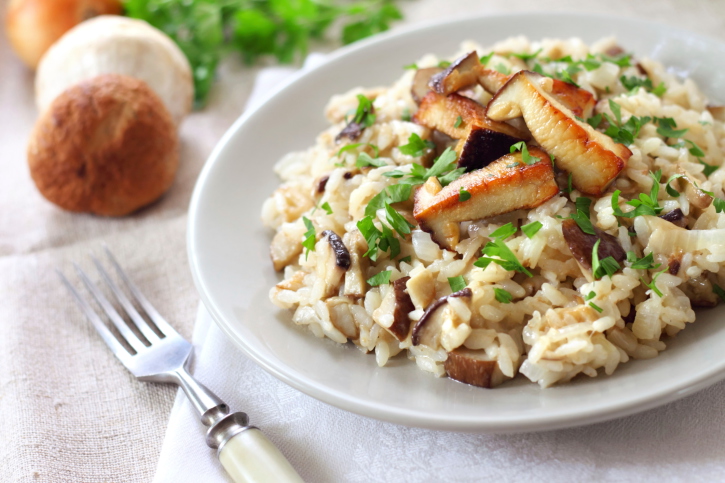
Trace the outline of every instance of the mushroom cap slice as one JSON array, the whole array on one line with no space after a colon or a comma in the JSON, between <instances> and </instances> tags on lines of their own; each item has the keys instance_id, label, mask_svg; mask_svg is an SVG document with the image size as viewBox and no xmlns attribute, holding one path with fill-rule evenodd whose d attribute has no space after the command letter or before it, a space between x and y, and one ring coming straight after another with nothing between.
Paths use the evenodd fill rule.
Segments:
<instances>
[{"instance_id":1,"label":"mushroom cap slice","mask_svg":"<svg viewBox=\"0 0 725 483\"><path fill-rule=\"evenodd\" d=\"M479 71L481 66L476 50L464 55L449 65L449 67L431 77L429 84L430 88L436 92L443 95L448 95L478 83Z\"/></svg>"},{"instance_id":2,"label":"mushroom cap slice","mask_svg":"<svg viewBox=\"0 0 725 483\"><path fill-rule=\"evenodd\" d=\"M465 140L461 140L456 149L458 153L458 159L457 166L466 168L468 172L488 166L492 162L509 153L511 146L523 140L509 135L483 127L477 126L473 126L469 132L468 136Z\"/></svg>"},{"instance_id":3,"label":"mushroom cap slice","mask_svg":"<svg viewBox=\"0 0 725 483\"><path fill-rule=\"evenodd\" d=\"M450 298L465 298L470 299L472 296L472 290L468 287L461 290L440 298L431 304L424 313L413 328L411 340L413 345L416 346L421 344L434 348L438 347L440 340L441 331L447 314L445 310L441 310L447 303Z\"/></svg>"},{"instance_id":4,"label":"mushroom cap slice","mask_svg":"<svg viewBox=\"0 0 725 483\"><path fill-rule=\"evenodd\" d=\"M425 97L413 118L415 122L431 129L435 129L455 139L466 139L472 127L476 126L503 133L518 139L529 139L529 136L510 125L502 122L493 121L486 116L486 107L471 99L457 94L446 96L430 91ZM460 115L462 121L456 128L457 120Z\"/></svg>"},{"instance_id":5,"label":"mushroom cap slice","mask_svg":"<svg viewBox=\"0 0 725 483\"><path fill-rule=\"evenodd\" d=\"M448 377L457 381L484 388L491 388L499 385L504 381L505 377L499 368L497 361L491 360L483 350L475 350L464 348L458 348L448 353L448 357L444 364Z\"/></svg>"},{"instance_id":6,"label":"mushroom cap slice","mask_svg":"<svg viewBox=\"0 0 725 483\"><path fill-rule=\"evenodd\" d=\"M406 291L406 285L411 277L403 277L393 282L393 286L395 302L393 313L393 322L388 329L399 341L403 341L407 338L412 322L408 314L415 309L410 296Z\"/></svg>"},{"instance_id":7,"label":"mushroom cap slice","mask_svg":"<svg viewBox=\"0 0 725 483\"><path fill-rule=\"evenodd\" d=\"M529 165L524 163L520 152L506 155L484 168L463 175L443 189L434 177L416 191L414 202L414 216L422 230L431 233L432 239L441 246L450 249L458 243L458 222L487 218L520 209L530 209L540 205L558 193L559 189L554 176L554 170L547 154L538 148L528 147L530 156L537 157L541 160ZM461 188L467 191L472 195L465 201L459 201Z\"/></svg>"},{"instance_id":8,"label":"mushroom cap slice","mask_svg":"<svg viewBox=\"0 0 725 483\"><path fill-rule=\"evenodd\" d=\"M592 266L592 255L594 246L598 240L601 240L597 252L600 260L605 258L611 256L621 265L626 258L626 253L619 242L618 238L605 232L597 227L594 227L595 235L588 234L582 231L576 222L572 219L565 219L562 224L562 232L565 240L572 254L577 261L584 269L591 270Z\"/></svg>"},{"instance_id":9,"label":"mushroom cap slice","mask_svg":"<svg viewBox=\"0 0 725 483\"><path fill-rule=\"evenodd\" d=\"M582 192L594 196L600 196L609 184L623 170L632 152L625 146L615 142L608 136L577 120L572 112L552 95L553 87L553 80L530 71L520 71L511 78L487 105L487 117L497 121L503 121L522 116L534 139L548 152L557 158L557 166L571 173L574 186Z\"/></svg>"},{"instance_id":10,"label":"mushroom cap slice","mask_svg":"<svg viewBox=\"0 0 725 483\"><path fill-rule=\"evenodd\" d=\"M414 75L411 87L411 96L418 105L430 90L429 83L433 76L443 71L443 69L439 67L430 67L426 68L418 69Z\"/></svg>"}]
</instances>

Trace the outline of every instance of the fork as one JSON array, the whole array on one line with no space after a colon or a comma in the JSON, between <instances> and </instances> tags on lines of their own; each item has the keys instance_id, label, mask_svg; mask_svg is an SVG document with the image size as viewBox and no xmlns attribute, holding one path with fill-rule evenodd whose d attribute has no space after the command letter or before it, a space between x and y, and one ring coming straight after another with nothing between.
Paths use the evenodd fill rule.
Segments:
<instances>
[{"instance_id":1,"label":"fork","mask_svg":"<svg viewBox=\"0 0 725 483\"><path fill-rule=\"evenodd\" d=\"M218 397L191 376L187 369L194 347L173 329L151 304L124 272L108 248L104 246L104 250L110 262L132 296L155 327L150 326L92 253L91 257L102 278L126 313L130 322L126 322L110 302L79 266L74 263L78 275L120 334L118 340L84 297L76 289L60 270L56 270L62 281L69 290L85 315L114 354L129 371L140 380L175 384L181 387L197 412L203 424L209 428L206 434L206 444L217 451L217 455L224 468L236 483L279 482L299 482L303 481L279 450L264 435L258 428L249 425L248 416L242 412L230 413L229 407Z\"/></svg>"}]
</instances>

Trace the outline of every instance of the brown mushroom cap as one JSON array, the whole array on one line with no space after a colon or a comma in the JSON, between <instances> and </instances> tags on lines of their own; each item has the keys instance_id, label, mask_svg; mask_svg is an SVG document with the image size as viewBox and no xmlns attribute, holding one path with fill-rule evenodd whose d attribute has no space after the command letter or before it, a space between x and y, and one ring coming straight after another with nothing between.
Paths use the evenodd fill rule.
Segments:
<instances>
[{"instance_id":1,"label":"brown mushroom cap","mask_svg":"<svg viewBox=\"0 0 725 483\"><path fill-rule=\"evenodd\" d=\"M174 122L158 96L141 80L108 73L76 84L58 96L37 122L32 133L28 149L28 159L31 175L41 193L50 201L69 211L87 212L108 216L122 216L130 213L160 197L172 184L178 165L178 140Z\"/></svg>"}]
</instances>

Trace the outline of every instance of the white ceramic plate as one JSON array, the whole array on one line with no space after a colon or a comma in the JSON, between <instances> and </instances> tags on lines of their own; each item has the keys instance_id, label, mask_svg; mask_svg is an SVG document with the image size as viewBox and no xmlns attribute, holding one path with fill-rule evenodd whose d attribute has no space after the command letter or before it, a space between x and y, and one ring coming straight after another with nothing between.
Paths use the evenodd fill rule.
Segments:
<instances>
[{"instance_id":1,"label":"white ceramic plate","mask_svg":"<svg viewBox=\"0 0 725 483\"><path fill-rule=\"evenodd\" d=\"M713 99L725 100L725 44L666 26L637 20L588 15L534 14L470 18L383 35L337 51L326 64L294 78L258 109L244 114L223 137L199 177L191 204L188 231L188 249L194 279L204 303L224 332L253 360L282 381L319 400L362 415L407 425L449 430L507 432L551 429L596 422L651 408L692 393L725 377L725 327L722 309L698 311L697 322L678 335L658 358L622 364L613 376L592 379L582 376L572 383L543 390L521 376L495 390L480 389L426 374L404 357L394 358L386 368L378 368L373 356L365 356L355 348L316 338L306 329L292 325L289 314L276 308L268 299L268 290L279 280L268 257L271 233L262 227L259 216L263 201L280 184L271 167L286 152L307 148L327 125L322 111L330 96L357 86L389 85L402 74L402 67L429 52L448 57L457 51L462 40L475 39L485 46L513 35L525 34L531 39L578 36L588 43L614 34L624 47L638 55L652 57L695 79Z\"/></svg>"}]
</instances>

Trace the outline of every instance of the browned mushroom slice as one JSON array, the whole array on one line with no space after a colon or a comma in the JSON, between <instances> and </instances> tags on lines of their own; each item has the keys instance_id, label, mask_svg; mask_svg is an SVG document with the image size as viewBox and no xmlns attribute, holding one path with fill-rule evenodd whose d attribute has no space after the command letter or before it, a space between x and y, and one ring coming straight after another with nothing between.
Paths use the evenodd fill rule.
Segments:
<instances>
[{"instance_id":1,"label":"browned mushroom slice","mask_svg":"<svg viewBox=\"0 0 725 483\"><path fill-rule=\"evenodd\" d=\"M478 82L488 93L493 95L501 89L510 78L512 75L507 75L492 69L480 68L479 71Z\"/></svg>"},{"instance_id":2,"label":"browned mushroom slice","mask_svg":"<svg viewBox=\"0 0 725 483\"><path fill-rule=\"evenodd\" d=\"M421 344L430 347L435 348L439 345L441 330L446 318L446 312L442 307L447 304L449 298L466 298L470 299L472 296L472 292L470 288L466 288L462 290L443 297L431 304L415 325L412 332L412 344L416 346Z\"/></svg>"},{"instance_id":3,"label":"browned mushroom slice","mask_svg":"<svg viewBox=\"0 0 725 483\"><path fill-rule=\"evenodd\" d=\"M594 246L598 240L601 240L598 249L598 256L600 260L605 258L611 256L621 265L626 258L626 253L615 236L609 234L594 226L595 235L588 234L582 231L575 221L571 219L566 219L562 224L562 230L564 238L572 254L579 264L586 270L592 271L592 255Z\"/></svg>"},{"instance_id":4,"label":"browned mushroom slice","mask_svg":"<svg viewBox=\"0 0 725 483\"><path fill-rule=\"evenodd\" d=\"M478 126L473 126L465 140L461 140L457 146L458 156L457 166L466 168L466 171L472 171L487 166L492 162L509 153L511 146L523 140L522 139L513 137L507 134Z\"/></svg>"},{"instance_id":5,"label":"browned mushroom slice","mask_svg":"<svg viewBox=\"0 0 725 483\"><path fill-rule=\"evenodd\" d=\"M490 360L485 351L481 350L474 350L463 348L459 348L448 353L448 357L444 364L448 377L457 381L484 388L491 388L499 385L504 381L505 377L499 368L497 361Z\"/></svg>"},{"instance_id":6,"label":"browned mushroom slice","mask_svg":"<svg viewBox=\"0 0 725 483\"><path fill-rule=\"evenodd\" d=\"M395 300L395 304L393 312L393 321L391 325L388 329L400 342L406 339L410 330L411 321L408 315L411 311L416 310L409 295L406 291L406 284L410 277L403 277L393 282L393 287Z\"/></svg>"},{"instance_id":7,"label":"browned mushroom slice","mask_svg":"<svg viewBox=\"0 0 725 483\"><path fill-rule=\"evenodd\" d=\"M725 121L725 106L717 105L708 105L707 108L713 117L715 119L719 121Z\"/></svg>"},{"instance_id":8,"label":"browned mushroom slice","mask_svg":"<svg viewBox=\"0 0 725 483\"><path fill-rule=\"evenodd\" d=\"M608 136L594 129L586 123L578 121L572 112L552 95L554 80L529 71L521 71L513 76L488 104L487 117L500 122L522 116L534 139L557 159L557 166L571 173L574 186L584 193L596 196L600 196L606 188L623 169L632 153L626 146L616 143Z\"/></svg>"},{"instance_id":9,"label":"browned mushroom slice","mask_svg":"<svg viewBox=\"0 0 725 483\"><path fill-rule=\"evenodd\" d=\"M466 139L471 128L476 126L503 133L518 139L528 139L527 135L506 123L493 121L486 117L486 108L472 99L456 94L444 96L432 91L426 95L414 117L414 121L431 129L436 129L455 139ZM457 123L459 115L462 122Z\"/></svg>"},{"instance_id":10,"label":"browned mushroom slice","mask_svg":"<svg viewBox=\"0 0 725 483\"><path fill-rule=\"evenodd\" d=\"M342 282L345 273L350 267L350 256L349 252L338 235L331 230L327 230L322 233L322 238L316 243L315 247L318 258L318 262L316 266L317 277L325 282L324 296L328 297L337 293Z\"/></svg>"},{"instance_id":11,"label":"browned mushroom slice","mask_svg":"<svg viewBox=\"0 0 725 483\"><path fill-rule=\"evenodd\" d=\"M448 95L478 83L478 71L481 66L476 50L464 55L452 63L443 71L433 76L430 80L429 87L436 92L443 95Z\"/></svg>"},{"instance_id":12,"label":"browned mushroom slice","mask_svg":"<svg viewBox=\"0 0 725 483\"><path fill-rule=\"evenodd\" d=\"M421 68L417 70L413 79L411 87L411 96L418 105L430 90L429 83L433 76L443 71L443 68L438 67Z\"/></svg>"},{"instance_id":13,"label":"browned mushroom slice","mask_svg":"<svg viewBox=\"0 0 725 483\"><path fill-rule=\"evenodd\" d=\"M440 184L435 178L431 178L417 190L414 201L414 217L424 231L431 233L432 239L442 247L450 249L456 245L459 237L458 222L487 218L519 209L530 209L540 205L558 193L559 189L555 181L553 167L546 153L535 147L529 147L529 156L538 157L541 161L528 165L524 163L520 152L506 155L482 169L465 174L444 188ZM470 193L470 199L460 202L460 192L461 188Z\"/></svg>"}]
</instances>

